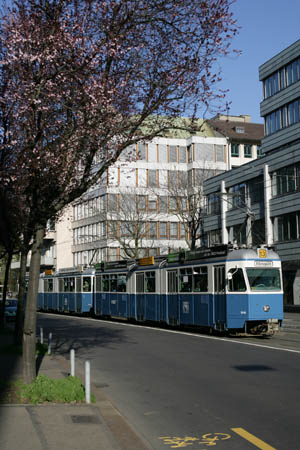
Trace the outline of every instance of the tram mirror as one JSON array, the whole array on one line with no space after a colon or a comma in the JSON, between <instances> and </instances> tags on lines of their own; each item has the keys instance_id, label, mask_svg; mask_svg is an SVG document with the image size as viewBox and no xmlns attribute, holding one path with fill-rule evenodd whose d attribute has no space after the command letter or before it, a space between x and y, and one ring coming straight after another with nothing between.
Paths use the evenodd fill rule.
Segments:
<instances>
[{"instance_id":1,"label":"tram mirror","mask_svg":"<svg viewBox=\"0 0 300 450\"><path fill-rule=\"evenodd\" d=\"M233 279L233 276L231 272L228 272L227 277L227 278L229 281Z\"/></svg>"}]
</instances>

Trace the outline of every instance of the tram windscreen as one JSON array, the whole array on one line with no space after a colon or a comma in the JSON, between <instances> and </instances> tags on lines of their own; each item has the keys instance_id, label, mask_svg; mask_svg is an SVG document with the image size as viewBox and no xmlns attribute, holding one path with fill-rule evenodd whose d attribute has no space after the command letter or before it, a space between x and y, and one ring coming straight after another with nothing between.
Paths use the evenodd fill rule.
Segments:
<instances>
[{"instance_id":1,"label":"tram windscreen","mask_svg":"<svg viewBox=\"0 0 300 450\"><path fill-rule=\"evenodd\" d=\"M280 273L280 269L270 268L247 268L246 271L250 286L250 290L255 291L259 291L280 290L281 288Z\"/></svg>"}]
</instances>

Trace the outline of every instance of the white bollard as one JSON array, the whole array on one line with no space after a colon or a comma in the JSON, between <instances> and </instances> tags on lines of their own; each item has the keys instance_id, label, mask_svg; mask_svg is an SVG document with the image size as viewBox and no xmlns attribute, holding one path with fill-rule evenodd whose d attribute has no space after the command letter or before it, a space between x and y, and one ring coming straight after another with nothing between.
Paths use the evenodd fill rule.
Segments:
<instances>
[{"instance_id":1,"label":"white bollard","mask_svg":"<svg viewBox=\"0 0 300 450\"><path fill-rule=\"evenodd\" d=\"M88 403L88 405L91 401L90 388L90 361L85 361L85 395L86 403Z\"/></svg>"},{"instance_id":2,"label":"white bollard","mask_svg":"<svg viewBox=\"0 0 300 450\"><path fill-rule=\"evenodd\" d=\"M48 344L48 355L52 354L51 353L51 345L52 337L52 333L49 333Z\"/></svg>"},{"instance_id":3,"label":"white bollard","mask_svg":"<svg viewBox=\"0 0 300 450\"><path fill-rule=\"evenodd\" d=\"M75 351L76 350L72 349L70 351L70 357L71 369L71 373L70 373L73 378L75 375Z\"/></svg>"},{"instance_id":4,"label":"white bollard","mask_svg":"<svg viewBox=\"0 0 300 450\"><path fill-rule=\"evenodd\" d=\"M40 328L40 342L43 346L43 328Z\"/></svg>"}]
</instances>

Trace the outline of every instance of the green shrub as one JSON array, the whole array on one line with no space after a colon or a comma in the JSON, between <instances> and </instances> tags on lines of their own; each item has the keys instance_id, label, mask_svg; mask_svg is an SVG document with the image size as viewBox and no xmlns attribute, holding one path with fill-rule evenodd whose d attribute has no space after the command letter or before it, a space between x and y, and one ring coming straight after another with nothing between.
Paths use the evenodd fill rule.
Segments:
<instances>
[{"instance_id":1,"label":"green shrub","mask_svg":"<svg viewBox=\"0 0 300 450\"><path fill-rule=\"evenodd\" d=\"M66 403L77 402L85 402L85 390L79 378L70 376L62 379L52 379L45 375L41 374L30 384L25 384L21 386L21 400L34 404L46 402ZM94 397L93 395L91 401L95 401Z\"/></svg>"}]
</instances>

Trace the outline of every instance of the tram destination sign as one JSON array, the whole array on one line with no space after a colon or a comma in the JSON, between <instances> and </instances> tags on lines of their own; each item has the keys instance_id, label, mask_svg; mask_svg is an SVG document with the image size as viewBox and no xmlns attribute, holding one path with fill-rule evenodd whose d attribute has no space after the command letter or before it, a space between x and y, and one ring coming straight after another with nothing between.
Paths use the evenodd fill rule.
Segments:
<instances>
[{"instance_id":1,"label":"tram destination sign","mask_svg":"<svg viewBox=\"0 0 300 450\"><path fill-rule=\"evenodd\" d=\"M209 258L223 256L227 256L229 247L226 245L219 245L221 246L217 246L205 248L201 248L187 252L186 252L185 256L185 260L187 261L192 260Z\"/></svg>"}]
</instances>

